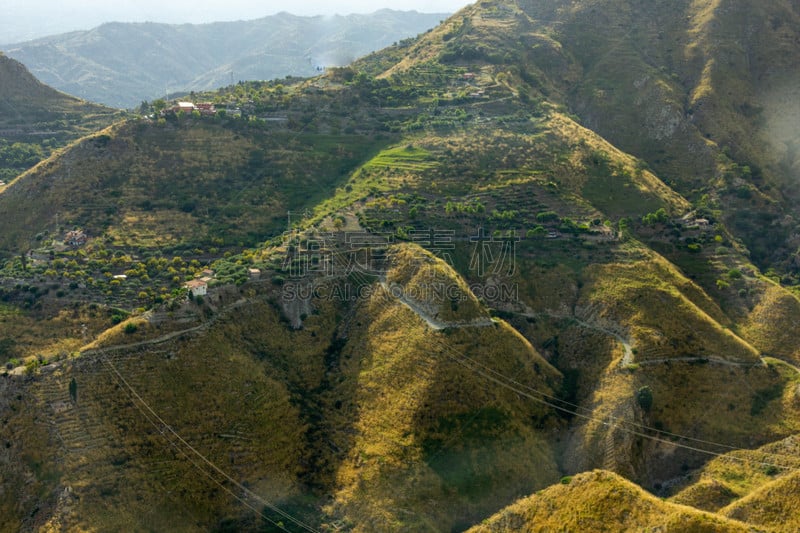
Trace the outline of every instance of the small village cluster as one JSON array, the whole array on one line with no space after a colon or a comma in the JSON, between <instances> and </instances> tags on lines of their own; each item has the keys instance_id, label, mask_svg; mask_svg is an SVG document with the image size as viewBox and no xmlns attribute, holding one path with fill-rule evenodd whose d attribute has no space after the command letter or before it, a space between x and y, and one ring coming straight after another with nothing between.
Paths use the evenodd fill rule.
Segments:
<instances>
[{"instance_id":1,"label":"small village cluster","mask_svg":"<svg viewBox=\"0 0 800 533\"><path fill-rule=\"evenodd\" d=\"M184 101L178 101L176 104L161 111L161 116L165 116L169 114L176 114L181 113L190 114L196 111L200 113L200 115L207 116L213 116L218 112L214 104L209 102L196 104L192 102Z\"/></svg>"}]
</instances>

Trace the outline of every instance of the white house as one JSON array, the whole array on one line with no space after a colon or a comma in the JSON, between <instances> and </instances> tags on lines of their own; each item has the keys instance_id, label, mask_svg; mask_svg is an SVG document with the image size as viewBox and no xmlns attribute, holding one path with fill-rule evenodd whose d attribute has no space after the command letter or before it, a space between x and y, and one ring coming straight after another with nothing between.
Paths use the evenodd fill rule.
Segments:
<instances>
[{"instance_id":1,"label":"white house","mask_svg":"<svg viewBox=\"0 0 800 533\"><path fill-rule=\"evenodd\" d=\"M188 282L184 284L184 287L188 289L191 294L195 297L199 296L203 296L207 294L208 285L207 281L199 279L195 279Z\"/></svg>"}]
</instances>

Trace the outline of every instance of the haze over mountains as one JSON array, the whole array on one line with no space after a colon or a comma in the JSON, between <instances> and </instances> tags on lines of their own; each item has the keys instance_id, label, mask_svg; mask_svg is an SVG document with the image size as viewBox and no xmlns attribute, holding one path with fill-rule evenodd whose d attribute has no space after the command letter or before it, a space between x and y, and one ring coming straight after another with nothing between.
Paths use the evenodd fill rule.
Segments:
<instances>
[{"instance_id":1,"label":"haze over mountains","mask_svg":"<svg viewBox=\"0 0 800 533\"><path fill-rule=\"evenodd\" d=\"M44 83L81 98L119 108L132 108L147 100L164 97L167 93L209 90L243 80L266 80L290 76L309 76L319 73L320 68L344 65L363 55L430 29L446 18L447 14L392 11L386 9L367 15L301 17L283 13L254 20L195 25L190 24L176 25L149 23L108 23L88 31L79 31L4 46L7 55L22 62Z\"/></svg>"},{"instance_id":2,"label":"haze over mountains","mask_svg":"<svg viewBox=\"0 0 800 533\"><path fill-rule=\"evenodd\" d=\"M0 52L0 182L7 182L50 155L54 150L75 139L109 125L121 118L119 111L85 101L58 91L40 82L21 64Z\"/></svg>"},{"instance_id":3,"label":"haze over mountains","mask_svg":"<svg viewBox=\"0 0 800 533\"><path fill-rule=\"evenodd\" d=\"M797 86L800 61L800 7L790 0L481 0L425 33L308 80L251 81L193 95L226 111L157 113L153 107L79 139L0 188L0 355L7 363L0 384L0 530L325 531L595 531L796 532L800 526L800 297ZM16 92L38 84L18 63L6 61ZM46 109L59 93L45 91L29 112Z\"/></svg>"}]
</instances>

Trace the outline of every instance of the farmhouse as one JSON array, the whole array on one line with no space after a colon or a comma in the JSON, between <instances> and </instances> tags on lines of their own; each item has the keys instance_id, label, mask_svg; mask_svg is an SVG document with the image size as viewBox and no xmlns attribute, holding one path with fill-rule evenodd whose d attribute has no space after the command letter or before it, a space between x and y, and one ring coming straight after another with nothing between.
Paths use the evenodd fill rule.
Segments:
<instances>
[{"instance_id":1,"label":"farmhouse","mask_svg":"<svg viewBox=\"0 0 800 533\"><path fill-rule=\"evenodd\" d=\"M208 282L202 279L196 279L185 283L184 285L194 297L207 295Z\"/></svg>"},{"instance_id":2,"label":"farmhouse","mask_svg":"<svg viewBox=\"0 0 800 533\"><path fill-rule=\"evenodd\" d=\"M82 246L87 243L88 238L86 234L81 230L73 230L66 233L64 240L65 243L69 245L75 247Z\"/></svg>"},{"instance_id":3,"label":"farmhouse","mask_svg":"<svg viewBox=\"0 0 800 533\"><path fill-rule=\"evenodd\" d=\"M185 114L190 114L196 110L200 110L194 103L190 102L182 101L172 106L161 111L161 116L165 116L169 114L177 114L181 112Z\"/></svg>"},{"instance_id":4,"label":"farmhouse","mask_svg":"<svg viewBox=\"0 0 800 533\"><path fill-rule=\"evenodd\" d=\"M182 111L188 113L190 113L196 109L196 106L191 102L178 102L177 105L172 108L174 112Z\"/></svg>"}]
</instances>

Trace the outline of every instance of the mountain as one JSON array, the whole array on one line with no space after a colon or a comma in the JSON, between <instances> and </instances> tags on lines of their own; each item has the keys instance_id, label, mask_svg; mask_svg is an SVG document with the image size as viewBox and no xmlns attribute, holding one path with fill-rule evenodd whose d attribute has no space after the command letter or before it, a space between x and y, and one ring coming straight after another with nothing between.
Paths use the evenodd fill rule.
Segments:
<instances>
[{"instance_id":1,"label":"mountain","mask_svg":"<svg viewBox=\"0 0 800 533\"><path fill-rule=\"evenodd\" d=\"M122 116L115 110L84 101L57 91L41 83L20 63L0 53L0 181L7 182L23 171L32 166L66 143L110 124Z\"/></svg>"},{"instance_id":2,"label":"mountain","mask_svg":"<svg viewBox=\"0 0 800 533\"><path fill-rule=\"evenodd\" d=\"M398 531L583 529L693 531L795 530L791 506L797 498L796 439L800 431L800 307L792 261L779 252L792 248L792 164L780 165L762 141L772 122L755 119L744 80L758 91L764 78L793 77L800 27L789 2L595 0L591 2L484 0L464 9L431 31L310 79L244 83L194 95L224 112L149 112L83 138L29 171L0 193L0 347L8 365L0 389L4 415L0 448L2 528L11 529L299 530ZM754 76L751 63L733 61L739 54L760 60ZM729 41L745 24L752 40Z\"/></svg>"},{"instance_id":3,"label":"mountain","mask_svg":"<svg viewBox=\"0 0 800 533\"><path fill-rule=\"evenodd\" d=\"M5 46L6 54L22 62L42 81L58 89L85 99L120 108L133 108L145 100L152 100L170 93L209 90L241 80L264 80L294 76L311 76L324 67L345 65L360 56L430 29L448 15L383 10L367 15L301 17L283 13L254 20L195 25L174 25L151 23L108 23L88 31L73 32Z\"/></svg>"}]
</instances>

